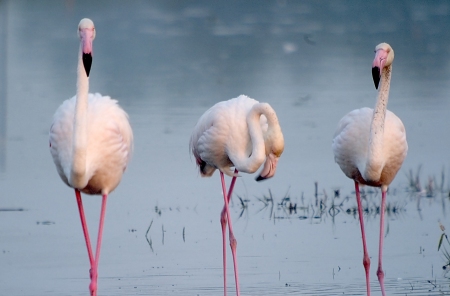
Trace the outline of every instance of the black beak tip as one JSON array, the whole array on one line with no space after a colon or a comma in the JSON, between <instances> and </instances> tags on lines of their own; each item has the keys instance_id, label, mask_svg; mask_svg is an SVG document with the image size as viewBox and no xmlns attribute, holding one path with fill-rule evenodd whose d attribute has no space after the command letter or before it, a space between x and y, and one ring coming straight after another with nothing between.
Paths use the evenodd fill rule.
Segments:
<instances>
[{"instance_id":1,"label":"black beak tip","mask_svg":"<svg viewBox=\"0 0 450 296\"><path fill-rule=\"evenodd\" d=\"M83 53L82 57L83 63L87 76L89 77L89 75L92 63L92 54L90 53Z\"/></svg>"},{"instance_id":2,"label":"black beak tip","mask_svg":"<svg viewBox=\"0 0 450 296\"><path fill-rule=\"evenodd\" d=\"M377 89L378 89L379 84L380 80L380 69L377 67L373 67L372 70L372 75L376 90Z\"/></svg>"},{"instance_id":3,"label":"black beak tip","mask_svg":"<svg viewBox=\"0 0 450 296\"><path fill-rule=\"evenodd\" d=\"M259 182L265 180L266 180L266 178L261 176L261 175L255 178L255 180Z\"/></svg>"}]
</instances>

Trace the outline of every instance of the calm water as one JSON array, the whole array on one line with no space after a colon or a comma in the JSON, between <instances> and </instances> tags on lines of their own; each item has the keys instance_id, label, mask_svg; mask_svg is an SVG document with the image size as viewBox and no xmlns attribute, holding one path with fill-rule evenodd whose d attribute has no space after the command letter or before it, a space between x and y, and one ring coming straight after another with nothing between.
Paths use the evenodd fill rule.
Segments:
<instances>
[{"instance_id":1,"label":"calm water","mask_svg":"<svg viewBox=\"0 0 450 296\"><path fill-rule=\"evenodd\" d=\"M246 175L238 180L232 211L238 250L242 295L366 295L358 217L346 211L356 207L352 181L345 177L333 160L331 141L338 120L352 109L374 105L376 96L371 74L374 47L382 41L390 42L395 51L389 108L402 119L406 128L410 150L406 160L391 188L388 201L397 210L388 212L384 254L387 294L392 295L450 295L450 283L442 269L446 259L437 249L440 233L438 220L450 229L448 189L449 148L450 6L448 1L380 2L369 4L357 1L223 1L213 4L209 1L69 1L0 1L0 208L16 211L0 211L0 295L88 295L89 266L73 191L63 184L56 172L48 148L48 131L54 111L63 101L75 95L76 61L79 41L76 35L76 26L82 17L92 17L97 29L91 75L91 91L115 97L129 114L135 137L134 157L120 185L109 200L99 273L99 295L222 295L221 241L219 215L223 202L218 174L208 179L200 178L187 149L190 133L199 116L214 103L244 94L271 104L278 113L285 137L286 147L275 178L261 183ZM371 276L373 295L381 295L376 277L379 219L376 209L380 194L370 194L367 199L366 223L369 252L372 256ZM431 198L408 192L408 170L418 171L419 165L422 188L430 175L440 184L441 172L445 173L444 193ZM96 233L100 197L86 197L84 202L92 233ZM289 213L284 196L297 205L296 212ZM274 207L261 201L270 191L274 200ZM234 294L232 268L229 272L229 295ZM314 182L319 182L316 205ZM333 200L335 190L340 190L340 197ZM238 196L246 202L241 206Z\"/></svg>"}]
</instances>

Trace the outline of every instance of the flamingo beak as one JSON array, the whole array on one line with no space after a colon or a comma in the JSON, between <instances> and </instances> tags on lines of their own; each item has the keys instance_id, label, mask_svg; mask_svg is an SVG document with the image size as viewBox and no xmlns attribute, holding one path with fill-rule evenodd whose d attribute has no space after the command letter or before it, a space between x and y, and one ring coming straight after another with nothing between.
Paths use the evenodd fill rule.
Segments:
<instances>
[{"instance_id":1,"label":"flamingo beak","mask_svg":"<svg viewBox=\"0 0 450 296\"><path fill-rule=\"evenodd\" d=\"M90 68L91 70L92 58L92 54L90 53L87 54L85 53L84 52L82 58L84 67L86 72L86 74L89 78Z\"/></svg>"},{"instance_id":2,"label":"flamingo beak","mask_svg":"<svg viewBox=\"0 0 450 296\"><path fill-rule=\"evenodd\" d=\"M382 69L384 68L388 54L388 52L382 49L380 49L376 51L376 53L375 58L372 65L372 75L376 90L378 88L381 76Z\"/></svg>"},{"instance_id":3,"label":"flamingo beak","mask_svg":"<svg viewBox=\"0 0 450 296\"><path fill-rule=\"evenodd\" d=\"M377 88L378 90L379 83L381 76L380 72L382 71L377 67L373 67L372 70L372 75L376 90Z\"/></svg>"},{"instance_id":4,"label":"flamingo beak","mask_svg":"<svg viewBox=\"0 0 450 296\"><path fill-rule=\"evenodd\" d=\"M272 152L267 157L264 167L260 174L256 179L256 181L260 181L268 179L274 176L276 171L276 168L278 163L279 157L275 156Z\"/></svg>"},{"instance_id":5,"label":"flamingo beak","mask_svg":"<svg viewBox=\"0 0 450 296\"><path fill-rule=\"evenodd\" d=\"M82 50L82 57L83 63L87 76L89 77L92 61L92 46L94 35L94 31L91 29L80 29L80 33Z\"/></svg>"}]
</instances>

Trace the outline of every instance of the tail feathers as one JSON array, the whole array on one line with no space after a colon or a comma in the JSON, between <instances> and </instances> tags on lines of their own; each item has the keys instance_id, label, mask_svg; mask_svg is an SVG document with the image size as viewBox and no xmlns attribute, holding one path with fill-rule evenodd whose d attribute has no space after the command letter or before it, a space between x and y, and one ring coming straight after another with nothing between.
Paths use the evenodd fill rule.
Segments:
<instances>
[{"instance_id":1,"label":"tail feathers","mask_svg":"<svg viewBox=\"0 0 450 296\"><path fill-rule=\"evenodd\" d=\"M211 177L215 171L217 169L218 169L225 174L231 177L239 177L239 175L234 173L234 169L233 171L230 167L218 168L215 167L210 165L203 161L202 161L199 163L198 164L201 176L204 177Z\"/></svg>"},{"instance_id":2,"label":"tail feathers","mask_svg":"<svg viewBox=\"0 0 450 296\"><path fill-rule=\"evenodd\" d=\"M202 177L211 177L217 168L225 174L231 177L239 177L239 175L234 173L234 170L233 170L229 167L218 168L209 164L201 159L202 158L196 157L196 162L199 168L200 173Z\"/></svg>"}]
</instances>

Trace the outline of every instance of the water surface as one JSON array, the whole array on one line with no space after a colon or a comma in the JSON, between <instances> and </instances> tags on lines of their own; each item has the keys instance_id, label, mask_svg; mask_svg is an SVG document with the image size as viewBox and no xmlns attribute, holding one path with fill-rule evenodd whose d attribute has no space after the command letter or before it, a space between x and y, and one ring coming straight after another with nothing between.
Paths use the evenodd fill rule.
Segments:
<instances>
[{"instance_id":1,"label":"water surface","mask_svg":"<svg viewBox=\"0 0 450 296\"><path fill-rule=\"evenodd\" d=\"M406 128L409 146L408 156L389 193L389 205L398 207L398 212L388 214L384 253L387 294L392 295L441 295L450 291L449 282L442 268L446 258L436 248L441 231L438 220L450 229L448 214L449 137L447 132L449 103L450 4L446 1L380 2L368 4L356 1L326 1L310 2L288 1L226 1L215 3L208 1L144 1L122 2L98 1L0 1L0 208L13 211L0 211L0 295L86 295L88 291L88 262L73 191L63 184L56 172L48 148L48 131L54 111L62 102L75 94L77 44L76 27L82 17L94 19L97 32L91 76L91 91L115 97L129 114L135 137L134 157L121 183L109 200L99 274L99 295L222 295L221 241L219 215L223 202L218 174L208 179L200 178L188 149L189 136L198 117L214 103L244 94L272 105L279 117L287 144L274 179L259 183L245 174L238 180L232 210L237 241L242 295L366 295L358 217L350 212L356 207L352 181L345 177L333 160L331 141L338 120L352 109L375 105L376 92L370 75L374 47L381 42L389 42L395 51L389 108L402 119ZM380 193L368 195L366 222L368 244L372 262L371 275L373 295L381 295L376 278L379 220L377 209ZM441 170L445 172L443 192L428 199L424 193L409 192L408 170L418 171L419 165L422 190L432 175L440 185ZM92 233L96 233L101 198L87 196L84 202ZM279 204L285 196L298 207L295 214ZM261 201L270 191L274 200L274 211ZM232 271L228 268L230 296L234 286ZM329 214L333 203L342 205L338 213ZM247 201L243 212L238 196ZM314 182L318 182L317 204ZM335 189L341 195L333 201Z\"/></svg>"}]
</instances>

